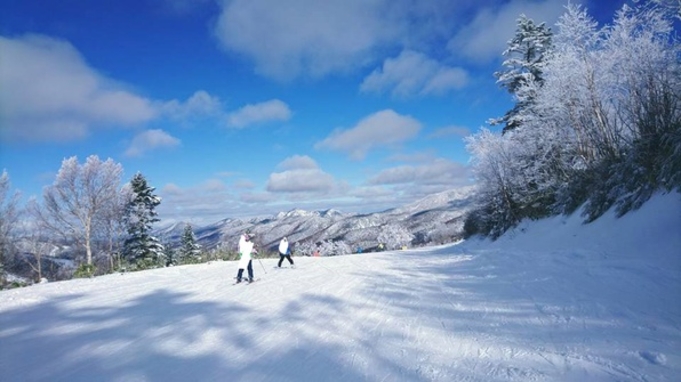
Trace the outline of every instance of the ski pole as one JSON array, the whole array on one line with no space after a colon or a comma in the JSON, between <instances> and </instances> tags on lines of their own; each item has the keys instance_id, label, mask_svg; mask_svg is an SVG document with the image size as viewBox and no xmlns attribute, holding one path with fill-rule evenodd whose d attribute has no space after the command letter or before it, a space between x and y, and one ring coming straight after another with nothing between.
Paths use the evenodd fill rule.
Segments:
<instances>
[{"instance_id":1,"label":"ski pole","mask_svg":"<svg viewBox=\"0 0 681 382\"><path fill-rule=\"evenodd\" d=\"M264 266L259 258L257 258L263 269L265 274L267 274L266 270Z\"/></svg>"}]
</instances>

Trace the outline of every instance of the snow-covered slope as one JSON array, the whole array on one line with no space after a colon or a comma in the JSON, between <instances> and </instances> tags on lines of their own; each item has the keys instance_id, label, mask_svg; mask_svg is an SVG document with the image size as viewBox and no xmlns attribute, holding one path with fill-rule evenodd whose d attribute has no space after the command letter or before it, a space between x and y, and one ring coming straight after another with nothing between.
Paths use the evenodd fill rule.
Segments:
<instances>
[{"instance_id":1,"label":"snow-covered slope","mask_svg":"<svg viewBox=\"0 0 681 382\"><path fill-rule=\"evenodd\" d=\"M676 381L681 373L681 201L678 193L653 197L643 208L617 220L610 214L587 226L578 215L528 223L494 242L479 240L413 250L322 258L296 257L296 269L273 269L275 259L254 262L258 283L232 286L236 262L217 262L38 285L0 292L0 381L541 381Z\"/></svg>"}]
</instances>

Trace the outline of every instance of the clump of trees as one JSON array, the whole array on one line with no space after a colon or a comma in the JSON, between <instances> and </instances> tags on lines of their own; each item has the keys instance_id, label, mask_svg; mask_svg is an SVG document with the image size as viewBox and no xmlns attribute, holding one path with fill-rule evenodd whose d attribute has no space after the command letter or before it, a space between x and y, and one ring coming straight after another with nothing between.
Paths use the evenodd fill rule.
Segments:
<instances>
[{"instance_id":1,"label":"clump of trees","mask_svg":"<svg viewBox=\"0 0 681 382\"><path fill-rule=\"evenodd\" d=\"M11 184L7 171L4 170L0 176L0 285L4 284L5 265L12 260L12 256L15 252L14 244L12 240L19 216L18 203L20 196L18 193L10 194L10 188Z\"/></svg>"},{"instance_id":2,"label":"clump of trees","mask_svg":"<svg viewBox=\"0 0 681 382\"><path fill-rule=\"evenodd\" d=\"M353 248L345 239L338 237L338 238L318 240L306 240L292 244L294 251L297 255L308 256L313 256L317 254L320 256L334 256L343 255L367 251L400 249L411 244L415 237L407 228L400 224L396 223L388 223L381 226L377 236L373 236L369 240L366 236L360 243L372 245L376 247L364 248L360 246Z\"/></svg>"},{"instance_id":3,"label":"clump of trees","mask_svg":"<svg viewBox=\"0 0 681 382\"><path fill-rule=\"evenodd\" d=\"M410 244L414 238L414 235L406 228L400 224L392 223L393 224L388 224L382 227L377 239L379 243L383 243L388 250L399 249Z\"/></svg>"},{"instance_id":4,"label":"clump of trees","mask_svg":"<svg viewBox=\"0 0 681 382\"><path fill-rule=\"evenodd\" d=\"M321 256L334 256L350 254L353 252L349 245L343 240L328 240L317 241L319 242L311 241L305 241L296 244L294 250L297 255L312 256L317 253Z\"/></svg>"},{"instance_id":5,"label":"clump of trees","mask_svg":"<svg viewBox=\"0 0 681 382\"><path fill-rule=\"evenodd\" d=\"M23 210L18 209L19 194L9 195L9 176L5 171L0 178L0 274L5 275L3 267L11 263L15 269L25 265L32 269L35 281L39 281L45 276L46 268L52 270L57 267L53 256L46 256L55 252L67 252L77 267L71 272L74 277L87 277L123 269L133 270L165 265L164 248L152 234L153 224L159 221L155 209L161 202L142 174L137 173L128 184L121 187L122 166L111 159L103 161L93 154L81 165L76 157L64 159L53 184L44 189L42 200L30 199ZM61 272L57 269L51 275L67 277ZM0 285L6 285L5 280L0 280Z\"/></svg>"},{"instance_id":6,"label":"clump of trees","mask_svg":"<svg viewBox=\"0 0 681 382\"><path fill-rule=\"evenodd\" d=\"M555 34L541 25L537 26L524 17L519 18L517 32L505 53L504 70L497 74L500 84L510 91L515 101L515 108L493 123L506 123L501 135L485 129L466 139L479 187L477 206L467 217L465 225L466 235L481 234L496 237L526 218L536 219L555 214L571 213L583 205L586 220L591 222L613 206L620 215L638 207L657 191L681 190L681 71L679 42L673 28L674 19L681 16L680 7L664 1L639 2L633 7L625 5L617 12L611 25L600 27L581 6L570 4L558 23Z\"/></svg>"}]
</instances>

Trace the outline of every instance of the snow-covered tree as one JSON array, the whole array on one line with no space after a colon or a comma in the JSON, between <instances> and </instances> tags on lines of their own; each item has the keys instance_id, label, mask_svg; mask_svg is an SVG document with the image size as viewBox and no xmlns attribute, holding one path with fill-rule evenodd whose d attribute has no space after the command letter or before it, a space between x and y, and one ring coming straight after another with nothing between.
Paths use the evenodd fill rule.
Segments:
<instances>
[{"instance_id":1,"label":"snow-covered tree","mask_svg":"<svg viewBox=\"0 0 681 382\"><path fill-rule=\"evenodd\" d=\"M516 105L501 118L492 120L493 124L505 123L504 132L514 129L522 123L522 118L519 118L519 113L533 103L534 94L526 91L521 93L519 89L531 81L540 84L544 83L542 74L547 55L551 48L552 31L543 23L537 24L523 14L517 21L517 27L515 37L508 42L508 47L502 54L507 58L503 63L505 70L496 72L497 82L516 97Z\"/></svg>"},{"instance_id":2,"label":"snow-covered tree","mask_svg":"<svg viewBox=\"0 0 681 382\"><path fill-rule=\"evenodd\" d=\"M190 224L186 224L181 240L181 245L178 251L179 261L182 263L194 263L200 261L201 250L201 246L196 242L196 238L192 228Z\"/></svg>"},{"instance_id":3,"label":"snow-covered tree","mask_svg":"<svg viewBox=\"0 0 681 382\"><path fill-rule=\"evenodd\" d=\"M312 256L312 255L316 249L316 245L314 242L308 241L299 241L293 246L292 251L295 255L302 256Z\"/></svg>"},{"instance_id":4,"label":"snow-covered tree","mask_svg":"<svg viewBox=\"0 0 681 382\"><path fill-rule=\"evenodd\" d=\"M499 227L501 232L520 221L520 215L516 198L519 177L516 176L513 165L516 164L514 154L513 140L510 139L511 134L503 135L496 134L486 129L482 129L480 133L466 138L467 149L472 155L472 168L478 184L478 208L477 215L479 230L483 233L496 235L491 227Z\"/></svg>"},{"instance_id":5,"label":"snow-covered tree","mask_svg":"<svg viewBox=\"0 0 681 382\"><path fill-rule=\"evenodd\" d=\"M345 255L353 253L353 251L350 245L344 240L336 240L335 242L334 240L335 248L335 253L338 255Z\"/></svg>"},{"instance_id":6,"label":"snow-covered tree","mask_svg":"<svg viewBox=\"0 0 681 382\"><path fill-rule=\"evenodd\" d=\"M383 243L387 249L397 249L401 248L406 245L410 244L413 239L414 239L414 235L409 232L409 230L402 225L394 223L388 224L382 227L377 239L379 243Z\"/></svg>"},{"instance_id":7,"label":"snow-covered tree","mask_svg":"<svg viewBox=\"0 0 681 382\"><path fill-rule=\"evenodd\" d=\"M0 285L4 274L4 263L9 260L10 255L13 251L13 233L19 216L18 203L20 195L16 192L10 196L10 177L4 169L0 178Z\"/></svg>"},{"instance_id":8,"label":"snow-covered tree","mask_svg":"<svg viewBox=\"0 0 681 382\"><path fill-rule=\"evenodd\" d=\"M113 271L116 267L121 268L121 257L122 247L126 234L126 209L128 204L132 198L132 191L128 183L118 191L108 202L108 206L101 215L102 219L97 219L97 237L102 246L101 250L107 255L110 269Z\"/></svg>"},{"instance_id":9,"label":"snow-covered tree","mask_svg":"<svg viewBox=\"0 0 681 382\"><path fill-rule=\"evenodd\" d=\"M97 156L93 155L88 157L83 165L79 164L75 156L64 160L53 184L45 189L43 195L43 208L37 209L39 222L49 233L59 235L69 241L73 241L85 249L87 266L92 265L93 250L96 228L101 221L112 217L108 210L113 207L112 200L117 200L118 190L121 180L122 166L111 159L102 162Z\"/></svg>"},{"instance_id":10,"label":"snow-covered tree","mask_svg":"<svg viewBox=\"0 0 681 382\"><path fill-rule=\"evenodd\" d=\"M322 256L334 256L339 254L335 252L336 246L334 242L329 240L324 240L324 241L317 243L317 249L319 252L321 257Z\"/></svg>"},{"instance_id":11,"label":"snow-covered tree","mask_svg":"<svg viewBox=\"0 0 681 382\"><path fill-rule=\"evenodd\" d=\"M295 247L296 253L307 256L311 256L318 251L320 256L332 256L343 255L352 253L352 250L348 244L341 240L324 240L319 242L306 241L297 243Z\"/></svg>"},{"instance_id":12,"label":"snow-covered tree","mask_svg":"<svg viewBox=\"0 0 681 382\"><path fill-rule=\"evenodd\" d=\"M556 125L567 139L563 144L572 148L573 155L565 155L562 168L569 168L570 164L582 163L581 168L569 174L587 186L582 188L591 220L613 205L620 202L625 209L639 205L661 186L671 187L666 181L673 177L680 156L675 153L674 136L678 135L681 108L680 91L679 40L674 36L672 20L668 11L647 3L635 8L625 5L616 14L612 25L598 29L597 24L581 7L570 5L558 24L559 30L555 40L556 50L547 66L544 85L540 91L535 112L536 126Z\"/></svg>"},{"instance_id":13,"label":"snow-covered tree","mask_svg":"<svg viewBox=\"0 0 681 382\"><path fill-rule=\"evenodd\" d=\"M128 260L141 266L147 267L162 262L164 255L164 248L158 239L152 235L152 225L160 220L157 217L156 207L161 203L161 199L154 194L155 188L148 185L146 179L139 171L133 178L130 183L133 198L128 203L126 209L126 218L128 237L125 242L124 255Z\"/></svg>"},{"instance_id":14,"label":"snow-covered tree","mask_svg":"<svg viewBox=\"0 0 681 382\"><path fill-rule=\"evenodd\" d=\"M639 9L624 7L617 15L604 49L612 54L619 54L619 58L626 61L620 63L620 75L629 74L620 80L627 92L621 97L623 128L623 138L626 144L619 173L624 173L625 195L617 202L621 213L639 206L659 188L681 190L681 67L680 63L681 49L669 16L679 16L681 1L676 6L676 13L671 13L669 8L654 6Z\"/></svg>"},{"instance_id":15,"label":"snow-covered tree","mask_svg":"<svg viewBox=\"0 0 681 382\"><path fill-rule=\"evenodd\" d=\"M22 258L28 264L35 274L34 281L39 282L43 276L43 271L42 267L43 263L43 257L49 254L53 247L49 243L46 232L44 230L44 226L40 224L36 224L22 237L23 246L22 251L29 255ZM33 197L28 203L26 210L28 214L34 217L41 207Z\"/></svg>"},{"instance_id":16,"label":"snow-covered tree","mask_svg":"<svg viewBox=\"0 0 681 382\"><path fill-rule=\"evenodd\" d=\"M681 188L681 74L679 41L673 30L673 16L669 10L648 2L637 7L624 6L617 13L612 24L600 28L582 7L570 4L558 23L551 47L542 65L541 79L529 75L515 89L517 98L533 100L515 114L523 124L500 136L485 130L467 139L468 149L473 154L473 167L480 186L479 208L466 220L484 233L499 234L525 217L536 218L550 213L569 212L586 201L589 218L593 218L617 203L621 211L638 206L658 188Z\"/></svg>"}]
</instances>

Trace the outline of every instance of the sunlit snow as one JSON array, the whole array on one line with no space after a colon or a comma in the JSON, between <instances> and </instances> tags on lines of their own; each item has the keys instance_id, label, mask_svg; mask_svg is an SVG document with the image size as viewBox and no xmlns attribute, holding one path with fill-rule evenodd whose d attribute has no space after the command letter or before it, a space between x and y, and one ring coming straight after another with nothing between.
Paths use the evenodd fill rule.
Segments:
<instances>
[{"instance_id":1,"label":"sunlit snow","mask_svg":"<svg viewBox=\"0 0 681 382\"><path fill-rule=\"evenodd\" d=\"M495 242L476 240L436 247L333 257L295 257L296 269L273 269L278 259L255 260L254 269L259 281L251 285L232 285L237 262L216 262L45 284L0 292L0 381L676 381L681 372L681 200L679 194L658 195L639 210L616 220L611 213L586 226L578 215L524 224Z\"/></svg>"}]
</instances>

